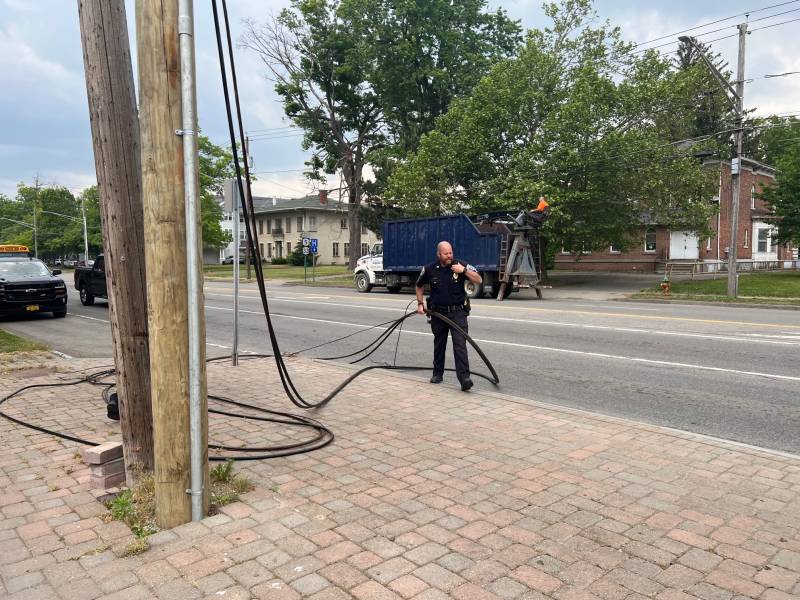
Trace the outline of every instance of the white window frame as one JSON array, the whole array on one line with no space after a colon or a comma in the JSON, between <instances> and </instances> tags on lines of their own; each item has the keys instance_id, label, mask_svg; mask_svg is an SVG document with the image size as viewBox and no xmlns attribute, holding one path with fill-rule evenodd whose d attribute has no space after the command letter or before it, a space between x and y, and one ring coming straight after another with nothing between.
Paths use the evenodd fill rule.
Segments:
<instances>
[{"instance_id":1,"label":"white window frame","mask_svg":"<svg viewBox=\"0 0 800 600\"><path fill-rule=\"evenodd\" d=\"M751 198L750 207L753 211L756 207L756 188L755 184L751 184L751 191L750 200Z\"/></svg>"},{"instance_id":2,"label":"white window frame","mask_svg":"<svg viewBox=\"0 0 800 600\"><path fill-rule=\"evenodd\" d=\"M749 229L745 229L744 236L743 244L743 248L749 248L749 233L750 233Z\"/></svg>"},{"instance_id":3,"label":"white window frame","mask_svg":"<svg viewBox=\"0 0 800 600\"><path fill-rule=\"evenodd\" d=\"M655 228L651 227L646 228L644 235L644 248L643 252L649 254L655 254L657 251L657 232ZM648 250L648 244L647 239L649 231L652 231L653 235L653 248Z\"/></svg>"},{"instance_id":4,"label":"white window frame","mask_svg":"<svg viewBox=\"0 0 800 600\"><path fill-rule=\"evenodd\" d=\"M621 252L621 250L616 250L612 243L612 245L609 246L609 253L614 254L620 254Z\"/></svg>"}]
</instances>

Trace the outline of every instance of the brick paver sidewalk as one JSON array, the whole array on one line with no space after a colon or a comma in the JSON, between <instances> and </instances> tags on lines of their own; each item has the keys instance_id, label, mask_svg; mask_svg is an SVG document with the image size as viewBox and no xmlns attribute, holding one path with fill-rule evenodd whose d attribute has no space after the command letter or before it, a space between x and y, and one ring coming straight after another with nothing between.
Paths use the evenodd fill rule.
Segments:
<instances>
[{"instance_id":1,"label":"brick paver sidewalk","mask_svg":"<svg viewBox=\"0 0 800 600\"><path fill-rule=\"evenodd\" d=\"M336 432L336 443L316 453L237 465L258 487L214 517L153 535L146 553L121 559L117 554L131 535L125 526L100 519L105 509L87 489L88 471L76 456L76 446L0 421L0 597L17 599L262 598L467 600L552 598L567 600L656 598L660 600L757 598L771 600L800 598L800 458L747 448L703 437L492 394L459 392L452 384L436 386L408 377L372 372L315 415ZM9 412L100 441L117 437L117 424L106 421L98 388L78 387L37 390L5 407ZM289 411L270 362L246 359L237 369L219 363L209 366L210 389L221 394ZM263 444L285 438L286 431L252 422L235 422L212 415L211 436L217 442ZM340 366L292 359L290 365L303 391L316 398L351 372ZM26 383L53 381L66 375L38 372L1 375L0 393Z\"/></svg>"}]
</instances>

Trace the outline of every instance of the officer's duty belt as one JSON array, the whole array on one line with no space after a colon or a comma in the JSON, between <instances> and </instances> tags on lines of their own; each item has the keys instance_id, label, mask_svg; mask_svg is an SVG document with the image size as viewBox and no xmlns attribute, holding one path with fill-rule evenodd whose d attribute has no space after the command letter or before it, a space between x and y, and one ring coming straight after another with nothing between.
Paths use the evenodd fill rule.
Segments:
<instances>
[{"instance_id":1,"label":"officer's duty belt","mask_svg":"<svg viewBox=\"0 0 800 600\"><path fill-rule=\"evenodd\" d=\"M442 313L448 313L457 311L464 308L464 304L460 304L456 305L432 305L432 310Z\"/></svg>"}]
</instances>

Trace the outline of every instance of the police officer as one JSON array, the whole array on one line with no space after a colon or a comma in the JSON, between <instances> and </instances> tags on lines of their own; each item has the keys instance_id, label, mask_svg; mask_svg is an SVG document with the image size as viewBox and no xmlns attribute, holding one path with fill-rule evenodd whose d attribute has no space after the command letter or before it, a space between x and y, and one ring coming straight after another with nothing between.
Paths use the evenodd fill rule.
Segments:
<instances>
[{"instance_id":1,"label":"police officer","mask_svg":"<svg viewBox=\"0 0 800 600\"><path fill-rule=\"evenodd\" d=\"M428 301L428 308L444 315L454 322L467 334L468 328L467 319L469 307L464 286L466 278L476 284L482 283L482 278L475 268L462 261L454 260L452 247L450 243L443 241L437 245L437 261L423 267L416 284L416 294L418 305L417 314L425 314L425 305L423 299L423 286L430 283L430 295ZM434 356L431 383L441 383L443 378L448 332L451 334L457 375L463 392L469 390L473 385L470 375L468 357L465 337L441 319L434 317L431 320L431 327L434 337Z\"/></svg>"}]
</instances>

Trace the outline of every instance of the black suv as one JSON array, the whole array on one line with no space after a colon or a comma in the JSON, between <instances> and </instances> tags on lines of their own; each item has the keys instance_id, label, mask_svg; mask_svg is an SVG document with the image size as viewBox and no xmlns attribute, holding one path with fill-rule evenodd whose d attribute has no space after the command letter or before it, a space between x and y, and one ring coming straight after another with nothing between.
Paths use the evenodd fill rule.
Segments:
<instances>
[{"instance_id":1,"label":"black suv","mask_svg":"<svg viewBox=\"0 0 800 600\"><path fill-rule=\"evenodd\" d=\"M38 312L52 312L54 317L65 317L67 312L67 292L65 282L57 276L62 272L56 269L51 272L41 260L24 256L4 256L0 253L0 316Z\"/></svg>"}]
</instances>

